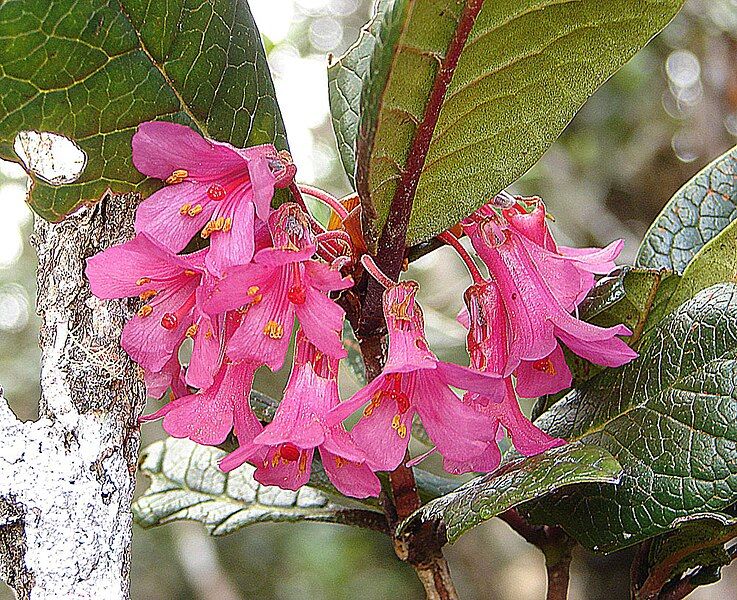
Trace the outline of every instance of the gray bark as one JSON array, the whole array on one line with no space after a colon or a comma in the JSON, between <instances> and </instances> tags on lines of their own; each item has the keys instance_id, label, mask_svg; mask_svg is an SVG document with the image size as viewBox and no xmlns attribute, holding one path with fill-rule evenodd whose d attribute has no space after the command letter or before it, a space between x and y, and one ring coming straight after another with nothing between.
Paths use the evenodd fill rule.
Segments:
<instances>
[{"instance_id":1,"label":"gray bark","mask_svg":"<svg viewBox=\"0 0 737 600\"><path fill-rule=\"evenodd\" d=\"M36 422L20 422L0 394L0 576L24 599L76 598L128 598L132 520L131 507L139 442L137 419L143 408L145 393L140 372L120 347L120 332L134 305L128 301L101 301L91 296L84 273L85 259L105 248L131 237L136 196L113 197L90 207L85 207L58 225L36 220L34 242L39 257L38 286L38 311L43 320L39 343L42 351L40 417Z\"/></svg>"}]
</instances>

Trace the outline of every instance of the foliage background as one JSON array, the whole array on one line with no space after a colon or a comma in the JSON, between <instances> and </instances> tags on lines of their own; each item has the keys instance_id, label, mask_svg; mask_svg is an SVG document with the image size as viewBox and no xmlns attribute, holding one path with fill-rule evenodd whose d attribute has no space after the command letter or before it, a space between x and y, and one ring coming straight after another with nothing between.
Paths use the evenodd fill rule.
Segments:
<instances>
[{"instance_id":1,"label":"foliage background","mask_svg":"<svg viewBox=\"0 0 737 600\"><path fill-rule=\"evenodd\" d=\"M669 197L698 170L737 142L737 0L690 0L675 21L592 98L545 157L516 187L517 192L542 195L555 218L560 241L582 246L603 245L620 236L627 242L622 262L631 262L643 233ZM132 598L223 600L258 598L265 600L421 598L421 589L411 570L395 560L388 537L322 524L258 524L224 539L210 539L199 524L179 523L150 531L134 530ZM341 193L349 191L337 158L328 113L325 54L341 54L353 41L370 14L370 0L250 0L265 41L300 180ZM20 419L36 419L39 359L37 336L39 323L35 313L35 255L29 243L33 218L24 203L25 183L23 171L8 163L0 163L0 198L4 211L0 226L0 382ZM543 557L500 522L492 520L466 535L446 552L462 597L482 600L542 598L545 593ZM442 357L463 361L463 330L453 322L468 280L452 253L441 250L413 264L411 276L420 279L431 344ZM597 557L581 551L574 563L571 599L626 599L630 550L607 557ZM724 570L722 582L693 593L693 599L732 599L737 585L737 565ZM277 396L287 373L261 375L260 388ZM155 425L143 429L144 445L164 435ZM357 386L347 373L343 380L346 395ZM0 600L13 597L8 590L0 588Z\"/></svg>"}]
</instances>

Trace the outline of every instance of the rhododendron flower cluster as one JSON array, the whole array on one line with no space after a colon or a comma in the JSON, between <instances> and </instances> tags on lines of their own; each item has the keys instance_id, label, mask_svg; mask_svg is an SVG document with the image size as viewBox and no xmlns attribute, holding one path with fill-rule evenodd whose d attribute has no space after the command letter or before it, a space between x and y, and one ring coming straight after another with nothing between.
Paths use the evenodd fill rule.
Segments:
<instances>
[{"instance_id":1,"label":"rhododendron flower cluster","mask_svg":"<svg viewBox=\"0 0 737 600\"><path fill-rule=\"evenodd\" d=\"M421 423L449 472L494 471L501 459L498 443L506 430L519 452L529 456L565 442L537 429L521 412L516 396L535 397L567 389L573 380L562 347L596 364L618 367L636 356L621 337L631 334L624 326L600 329L573 316L599 275L610 272L623 244L616 242L603 249L573 249L556 245L547 227L545 206L537 199L496 198L460 224L489 272L485 278L456 237L447 232L440 237L458 250L475 279L465 294L466 308L458 318L468 329L469 368L438 360L427 344L417 282L388 280L368 255L357 260L366 247L347 223L349 211L327 193L294 184L296 170L288 154L269 144L242 149L204 138L186 126L162 122L142 123L133 139L133 162L142 173L166 184L139 205L135 238L88 259L87 273L93 293L101 298L139 297L139 308L123 330L122 346L143 369L149 394L161 398L169 389L169 402L142 421L161 419L169 435L218 446L233 432L239 447L220 462L225 472L250 462L260 483L295 490L309 481L316 448L325 472L337 490L354 497L377 496L381 486L375 472L392 470L407 462L413 423ZM339 296L354 285L355 273L376 278L384 287L383 310L388 332L388 356L382 373L349 399L341 403L338 384L339 361L347 355L341 339L345 317ZM273 420L262 424L250 405L255 372L264 367L276 371L282 368L296 329L291 375ZM328 231L311 216L302 199L301 189L331 206L337 227ZM277 188L290 188L294 201L271 208ZM180 359L183 342L192 339L191 357L185 366ZM358 420L349 432L342 422L360 409Z\"/></svg>"}]
</instances>

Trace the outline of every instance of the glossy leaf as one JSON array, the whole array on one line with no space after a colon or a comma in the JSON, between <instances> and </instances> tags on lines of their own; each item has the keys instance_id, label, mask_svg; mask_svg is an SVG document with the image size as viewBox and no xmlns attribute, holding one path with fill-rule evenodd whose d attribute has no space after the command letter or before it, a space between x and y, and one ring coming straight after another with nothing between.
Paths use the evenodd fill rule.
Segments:
<instances>
[{"instance_id":1,"label":"glossy leaf","mask_svg":"<svg viewBox=\"0 0 737 600\"><path fill-rule=\"evenodd\" d=\"M620 369L608 369L565 397L539 418L535 423L551 435L598 444L610 451L625 469L620 486L589 486L539 502L530 510L535 521L560 524L583 544L595 550L613 551L672 529L681 519L706 511L720 511L737 501L737 285L721 284L702 291L657 324L642 339L639 358Z\"/></svg>"},{"instance_id":2,"label":"glossy leaf","mask_svg":"<svg viewBox=\"0 0 737 600\"><path fill-rule=\"evenodd\" d=\"M223 451L213 447L201 446L189 440L169 438L152 444L143 451L140 469L151 479L151 486L133 504L134 519L145 528L185 519L202 522L212 535L223 535L258 522L322 521L376 528L382 523L384 517L380 513L341 504L312 487L304 487L296 492L258 484L253 478L254 467L246 465L226 474L219 470L216 462L224 455Z\"/></svg>"},{"instance_id":3,"label":"glossy leaf","mask_svg":"<svg viewBox=\"0 0 737 600\"><path fill-rule=\"evenodd\" d=\"M433 521L443 528L448 541L452 543L471 528L518 505L565 487L586 482L616 483L621 471L619 464L607 451L596 446L577 443L555 448L537 456L518 460L507 465L498 472L479 477L423 506L400 525L399 535L408 535L423 523Z\"/></svg>"},{"instance_id":4,"label":"glossy leaf","mask_svg":"<svg viewBox=\"0 0 737 600\"><path fill-rule=\"evenodd\" d=\"M736 147L707 166L675 194L649 229L640 248L636 262L637 266L652 268L666 268L681 273L701 248L737 217L737 149Z\"/></svg>"},{"instance_id":5,"label":"glossy leaf","mask_svg":"<svg viewBox=\"0 0 737 600\"><path fill-rule=\"evenodd\" d=\"M437 119L415 197L408 238L409 245L426 240L459 221L530 168L561 132L585 100L612 74L669 21L682 5L682 0L595 0L584 0L574 3L557 0L485 1L460 55L451 83L441 102ZM356 183L368 216L376 219L370 238L383 226L420 123L425 119L428 100L450 46L459 29L464 3L441 0L420 3L407 0L380 3L380 16L360 42L332 68L331 81L344 81L339 93L333 84L332 110L342 154L356 149ZM352 156L343 159L351 175Z\"/></svg>"},{"instance_id":6,"label":"glossy leaf","mask_svg":"<svg viewBox=\"0 0 737 600\"><path fill-rule=\"evenodd\" d=\"M642 583L638 587L635 596L638 600L653 597L653 593L671 582L677 581L685 574L694 569L699 569L701 573L699 579L690 581L699 585L706 585L719 580L721 568L729 564L732 558L725 548L726 543L737 537L737 520L733 515L722 513L701 513L680 522L676 530L653 540L646 557L647 564L641 566L645 572Z\"/></svg>"},{"instance_id":7,"label":"glossy leaf","mask_svg":"<svg viewBox=\"0 0 737 600\"><path fill-rule=\"evenodd\" d=\"M695 295L700 291L715 284L725 282L737 282L737 221L733 221L726 228L704 245L684 270L683 275L668 301L666 310L670 312Z\"/></svg>"},{"instance_id":8,"label":"glossy leaf","mask_svg":"<svg viewBox=\"0 0 737 600\"><path fill-rule=\"evenodd\" d=\"M150 192L156 183L147 180L132 166L130 140L139 122L161 118L187 124L209 137L239 146L273 142L285 149L286 138L259 34L246 1L224 0L182 0L155 2L140 0L90 0L42 2L34 0L7 0L0 4L0 36L3 40L3 51L0 55L0 159L19 160L12 147L17 134L25 130L58 133L75 142L86 155L87 165L76 182L53 186L37 176L30 201L33 208L46 219L58 220L82 202L98 200L108 190Z\"/></svg>"}]
</instances>

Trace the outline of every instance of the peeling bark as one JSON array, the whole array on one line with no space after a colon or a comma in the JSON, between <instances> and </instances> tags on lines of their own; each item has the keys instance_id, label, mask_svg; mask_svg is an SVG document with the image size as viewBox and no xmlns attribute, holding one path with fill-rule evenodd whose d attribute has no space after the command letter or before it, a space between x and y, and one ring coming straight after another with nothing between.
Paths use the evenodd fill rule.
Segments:
<instances>
[{"instance_id":1,"label":"peeling bark","mask_svg":"<svg viewBox=\"0 0 737 600\"><path fill-rule=\"evenodd\" d=\"M39 256L38 285L38 311L43 320L41 335L41 395L38 422L20 422L0 394L0 575L22 599L75 598L128 598L132 518L130 506L134 489L139 440L137 419L143 408L145 393L140 372L119 346L120 332L134 305L126 301L101 301L91 296L84 274L85 259L105 248L131 237L136 195L114 197L82 209L58 225L37 219L33 241Z\"/></svg>"}]
</instances>

